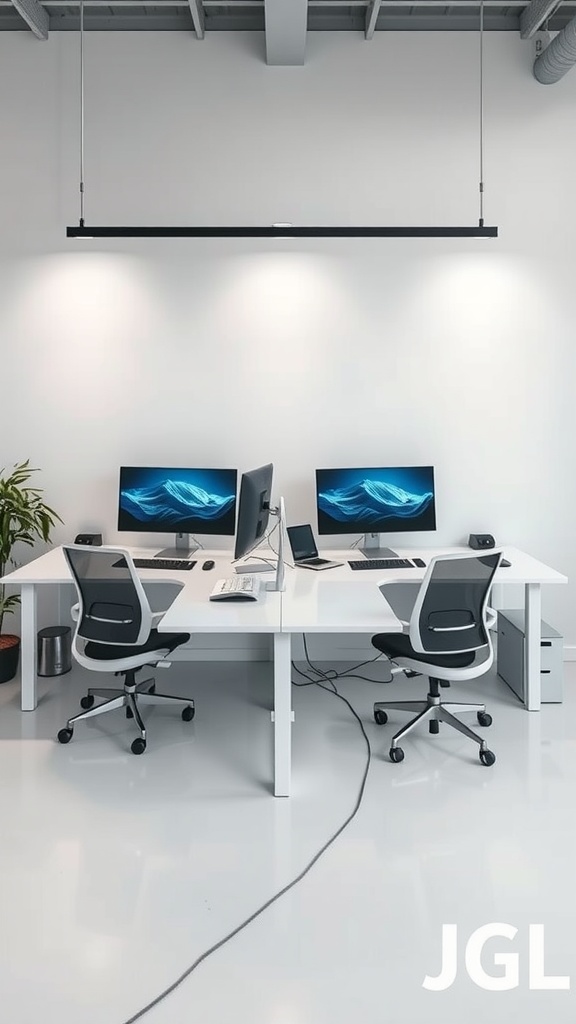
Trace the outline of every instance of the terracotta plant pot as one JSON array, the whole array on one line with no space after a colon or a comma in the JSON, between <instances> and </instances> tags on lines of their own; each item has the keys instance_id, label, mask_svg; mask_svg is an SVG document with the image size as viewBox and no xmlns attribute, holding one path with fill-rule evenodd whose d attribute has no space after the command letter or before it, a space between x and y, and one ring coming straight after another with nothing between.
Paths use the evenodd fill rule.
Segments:
<instances>
[{"instance_id":1,"label":"terracotta plant pot","mask_svg":"<svg viewBox=\"0 0 576 1024\"><path fill-rule=\"evenodd\" d=\"M0 634L0 684L12 680L17 672L20 649L20 637L12 634Z\"/></svg>"}]
</instances>

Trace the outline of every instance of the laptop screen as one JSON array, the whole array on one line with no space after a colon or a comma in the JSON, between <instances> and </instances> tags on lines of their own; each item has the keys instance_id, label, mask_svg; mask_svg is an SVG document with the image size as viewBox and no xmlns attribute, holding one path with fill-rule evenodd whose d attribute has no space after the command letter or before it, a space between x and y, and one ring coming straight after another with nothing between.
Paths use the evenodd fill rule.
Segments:
<instances>
[{"instance_id":1,"label":"laptop screen","mask_svg":"<svg viewBox=\"0 0 576 1024\"><path fill-rule=\"evenodd\" d=\"M293 555L294 561L299 561L305 559L316 557L318 553L311 526L308 524L300 526L289 527L287 531Z\"/></svg>"}]
</instances>

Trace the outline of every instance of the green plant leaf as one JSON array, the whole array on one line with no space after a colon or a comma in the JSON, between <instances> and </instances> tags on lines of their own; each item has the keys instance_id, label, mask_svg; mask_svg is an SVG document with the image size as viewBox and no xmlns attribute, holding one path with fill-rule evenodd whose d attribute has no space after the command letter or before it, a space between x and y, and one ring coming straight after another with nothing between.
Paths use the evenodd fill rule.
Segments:
<instances>
[{"instance_id":1,"label":"green plant leaf","mask_svg":"<svg viewBox=\"0 0 576 1024\"><path fill-rule=\"evenodd\" d=\"M7 566L15 561L11 553L18 542L32 547L39 539L49 543L52 526L63 521L54 510L43 502L41 489L27 484L33 475L39 470L30 466L29 459L14 465L10 471L4 469L0 470L0 576L5 575ZM20 595L6 595L4 586L0 584L0 633L2 628L4 614L13 611L20 601Z\"/></svg>"}]
</instances>

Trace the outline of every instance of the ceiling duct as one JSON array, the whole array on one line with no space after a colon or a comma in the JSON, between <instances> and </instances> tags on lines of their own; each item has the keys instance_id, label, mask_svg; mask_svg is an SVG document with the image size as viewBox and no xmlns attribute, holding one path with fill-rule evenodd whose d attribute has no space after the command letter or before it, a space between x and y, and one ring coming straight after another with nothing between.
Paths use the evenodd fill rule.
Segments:
<instances>
[{"instance_id":1,"label":"ceiling duct","mask_svg":"<svg viewBox=\"0 0 576 1024\"><path fill-rule=\"evenodd\" d=\"M533 72L536 79L542 84L553 84L560 80L576 63L576 16L563 28L547 47L536 59L533 66Z\"/></svg>"}]
</instances>

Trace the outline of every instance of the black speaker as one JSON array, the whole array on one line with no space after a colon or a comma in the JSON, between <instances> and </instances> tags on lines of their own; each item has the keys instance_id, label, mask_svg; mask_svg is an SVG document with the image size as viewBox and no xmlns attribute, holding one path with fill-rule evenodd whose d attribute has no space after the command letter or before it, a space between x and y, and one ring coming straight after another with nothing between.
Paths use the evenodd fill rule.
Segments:
<instances>
[{"instance_id":1,"label":"black speaker","mask_svg":"<svg viewBox=\"0 0 576 1024\"><path fill-rule=\"evenodd\" d=\"M74 543L77 544L89 546L102 546L102 534L98 533L93 534L85 533L81 533L76 536Z\"/></svg>"},{"instance_id":2,"label":"black speaker","mask_svg":"<svg viewBox=\"0 0 576 1024\"><path fill-rule=\"evenodd\" d=\"M493 536L489 534L470 534L468 543L470 548L477 550L490 549L495 547L495 540Z\"/></svg>"}]
</instances>

